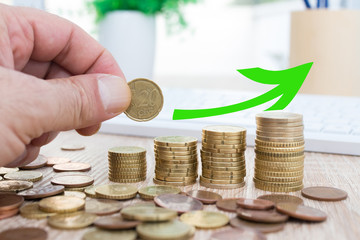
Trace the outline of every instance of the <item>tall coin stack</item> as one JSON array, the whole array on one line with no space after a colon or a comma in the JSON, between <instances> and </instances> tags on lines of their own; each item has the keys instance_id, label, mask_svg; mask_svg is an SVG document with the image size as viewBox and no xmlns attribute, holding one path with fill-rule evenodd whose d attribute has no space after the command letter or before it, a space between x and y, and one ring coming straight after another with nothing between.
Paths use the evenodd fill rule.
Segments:
<instances>
[{"instance_id":1,"label":"tall coin stack","mask_svg":"<svg viewBox=\"0 0 360 240\"><path fill-rule=\"evenodd\" d=\"M254 179L255 187L263 190L275 192L291 192L301 190L303 187L304 152L303 119L301 114L281 112L265 112L256 115L256 119L257 127L255 143L255 170Z\"/></svg>"},{"instance_id":2,"label":"tall coin stack","mask_svg":"<svg viewBox=\"0 0 360 240\"><path fill-rule=\"evenodd\" d=\"M202 167L202 176L200 176L200 184L205 187L212 188L227 189L243 187L245 185L244 178L246 175L245 156L246 142L246 129L241 127L231 126L209 126L202 129L202 147L201 151Z\"/></svg>"},{"instance_id":3,"label":"tall coin stack","mask_svg":"<svg viewBox=\"0 0 360 240\"><path fill-rule=\"evenodd\" d=\"M181 136L162 136L154 139L154 148L156 164L155 169L155 177L153 180L155 184L170 185L182 186L189 185L196 183L198 166L197 153L197 139L193 137Z\"/></svg>"},{"instance_id":4,"label":"tall coin stack","mask_svg":"<svg viewBox=\"0 0 360 240\"><path fill-rule=\"evenodd\" d=\"M124 183L133 183L143 181L146 179L147 164L146 163L146 149L141 147L133 146L123 146L119 147L114 147L109 149L108 151L109 173L108 171L110 181Z\"/></svg>"}]
</instances>

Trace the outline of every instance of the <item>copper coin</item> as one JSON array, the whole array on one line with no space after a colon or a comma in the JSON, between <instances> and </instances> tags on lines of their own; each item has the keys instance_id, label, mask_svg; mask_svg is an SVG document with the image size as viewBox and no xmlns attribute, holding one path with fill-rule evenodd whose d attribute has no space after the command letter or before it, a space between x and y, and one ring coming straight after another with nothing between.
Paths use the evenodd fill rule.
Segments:
<instances>
[{"instance_id":1,"label":"copper coin","mask_svg":"<svg viewBox=\"0 0 360 240\"><path fill-rule=\"evenodd\" d=\"M347 198L347 193L343 190L331 187L317 186L313 187L304 188L301 193L304 197L315 200L326 201L338 201L343 200Z\"/></svg>"},{"instance_id":2,"label":"copper coin","mask_svg":"<svg viewBox=\"0 0 360 240\"><path fill-rule=\"evenodd\" d=\"M278 213L275 209L265 210L254 210L241 208L237 208L237 216L242 219L250 221L265 223L273 223L284 222L288 220L288 216L284 214Z\"/></svg>"},{"instance_id":3,"label":"copper coin","mask_svg":"<svg viewBox=\"0 0 360 240\"><path fill-rule=\"evenodd\" d=\"M210 191L200 190L193 190L186 193L187 195L192 197L200 201L205 204L213 204L217 202L217 201L222 199L222 196L216 193Z\"/></svg>"},{"instance_id":4,"label":"copper coin","mask_svg":"<svg viewBox=\"0 0 360 240\"><path fill-rule=\"evenodd\" d=\"M28 164L24 166L20 167L20 169L27 170L32 169L36 169L46 166L47 162L47 158L45 156L41 155L39 155L35 160Z\"/></svg>"},{"instance_id":5,"label":"copper coin","mask_svg":"<svg viewBox=\"0 0 360 240\"><path fill-rule=\"evenodd\" d=\"M258 197L257 199L261 199L268 200L274 202L275 205L281 202L288 202L300 205L303 204L303 200L300 198L292 195L284 194L270 194L266 195L263 195Z\"/></svg>"},{"instance_id":6,"label":"copper coin","mask_svg":"<svg viewBox=\"0 0 360 240\"><path fill-rule=\"evenodd\" d=\"M16 228L7 230L0 233L0 239L3 240L16 240L20 239L33 240L46 240L48 235L46 231L42 229L38 228L28 228L22 227L20 228Z\"/></svg>"},{"instance_id":7,"label":"copper coin","mask_svg":"<svg viewBox=\"0 0 360 240\"><path fill-rule=\"evenodd\" d=\"M264 210L269 209L274 207L274 203L272 201L261 199L253 199L241 198L237 201L237 205L240 207L247 209L260 210Z\"/></svg>"},{"instance_id":8,"label":"copper coin","mask_svg":"<svg viewBox=\"0 0 360 240\"><path fill-rule=\"evenodd\" d=\"M118 230L129 229L134 228L142 222L138 221L135 221L125 220L120 216L108 216L110 217L105 217L97 219L94 223L95 226L99 228L113 230Z\"/></svg>"},{"instance_id":9,"label":"copper coin","mask_svg":"<svg viewBox=\"0 0 360 240\"><path fill-rule=\"evenodd\" d=\"M230 229L223 231L216 232L211 235L210 240L237 240L241 239L252 240L267 240L266 236L262 233L256 230L252 229L248 229L244 228L245 229Z\"/></svg>"},{"instance_id":10,"label":"copper coin","mask_svg":"<svg viewBox=\"0 0 360 240\"><path fill-rule=\"evenodd\" d=\"M50 185L43 187L39 187L26 190L18 193L18 195L23 197L26 199L35 199L47 197L59 194L64 192L64 186L55 186Z\"/></svg>"},{"instance_id":11,"label":"copper coin","mask_svg":"<svg viewBox=\"0 0 360 240\"><path fill-rule=\"evenodd\" d=\"M238 218L239 217L235 217L230 220L230 225L233 227L241 229L248 228L254 229L263 233L268 233L277 232L283 229L285 225L285 222L279 223L262 223L246 221Z\"/></svg>"},{"instance_id":12,"label":"copper coin","mask_svg":"<svg viewBox=\"0 0 360 240\"><path fill-rule=\"evenodd\" d=\"M236 212L236 211L238 207L237 204L237 200L238 202L239 198L230 198L226 199L218 200L216 203L216 207L221 210L231 212Z\"/></svg>"},{"instance_id":13,"label":"copper coin","mask_svg":"<svg viewBox=\"0 0 360 240\"><path fill-rule=\"evenodd\" d=\"M291 217L302 220L309 221L316 221L318 222L326 220L327 216L327 214L320 210L310 207L302 205L298 205L293 203L289 203L283 202L276 205L276 209L280 212L288 215Z\"/></svg>"},{"instance_id":14,"label":"copper coin","mask_svg":"<svg viewBox=\"0 0 360 240\"><path fill-rule=\"evenodd\" d=\"M17 215L18 211L19 213L19 208L17 208L13 209L4 211L0 211L0 220L3 219L11 217Z\"/></svg>"},{"instance_id":15,"label":"copper coin","mask_svg":"<svg viewBox=\"0 0 360 240\"><path fill-rule=\"evenodd\" d=\"M72 161L68 158L64 157L48 157L47 160L47 166L53 166L59 164L68 163Z\"/></svg>"},{"instance_id":16,"label":"copper coin","mask_svg":"<svg viewBox=\"0 0 360 240\"><path fill-rule=\"evenodd\" d=\"M57 185L62 185L68 188L76 188L85 187L90 185L94 183L94 178L88 175L68 175L66 176L60 176L54 177L51 181L52 184Z\"/></svg>"},{"instance_id":17,"label":"copper coin","mask_svg":"<svg viewBox=\"0 0 360 240\"><path fill-rule=\"evenodd\" d=\"M14 209L19 208L24 201L24 197L13 194L0 194L0 211L5 211Z\"/></svg>"},{"instance_id":18,"label":"copper coin","mask_svg":"<svg viewBox=\"0 0 360 240\"><path fill-rule=\"evenodd\" d=\"M73 162L69 163L57 164L53 166L54 171L59 172L77 171L88 171L91 169L91 165L87 163L76 162Z\"/></svg>"},{"instance_id":19,"label":"copper coin","mask_svg":"<svg viewBox=\"0 0 360 240\"><path fill-rule=\"evenodd\" d=\"M155 204L161 207L173 210L178 212L179 213L183 213L191 211L202 210L203 208L203 203L198 200L191 197L179 194L161 194L163 195L156 196L154 199Z\"/></svg>"}]
</instances>

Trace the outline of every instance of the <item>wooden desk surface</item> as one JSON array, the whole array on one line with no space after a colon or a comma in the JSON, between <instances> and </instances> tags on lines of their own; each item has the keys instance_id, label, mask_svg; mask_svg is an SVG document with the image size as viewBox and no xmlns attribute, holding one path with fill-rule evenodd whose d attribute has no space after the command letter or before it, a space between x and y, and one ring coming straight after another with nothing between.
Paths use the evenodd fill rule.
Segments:
<instances>
[{"instance_id":1,"label":"wooden desk surface","mask_svg":"<svg viewBox=\"0 0 360 240\"><path fill-rule=\"evenodd\" d=\"M340 155L313 153L305 153L304 187L320 185L338 187L348 192L348 199L338 202L321 202L303 198L306 205L320 209L328 214L328 219L321 223L310 223L291 220L286 224L285 229L279 232L267 234L268 240L323 239L335 239L339 240L348 239L360 239L360 157ZM153 140L149 138L99 134L91 137L83 137L73 132L61 133L51 144L42 148L41 153L47 156L68 157L75 162L87 162L92 164L92 168L89 172L95 179L95 185L110 183L107 177L107 151L109 147L124 145L133 145L145 147L148 151L147 156L148 167L146 181L136 184L139 188L148 185L154 185L152 181L154 174ZM32 220L23 218L19 215L8 219L0 220L0 232L9 228L22 227L40 227L46 229L49 235L48 240L78 240L90 229L72 230L58 230L47 226L46 220ZM249 147L246 151L246 165L247 169L246 186L242 188L233 190L209 190L220 193L224 198L239 197L255 198L260 195L268 193L264 191L256 189L252 181L254 161L254 149ZM64 143L81 143L87 146L85 150L72 152L68 151L61 151L60 146ZM43 172L44 179L33 186L41 186L49 184L51 177L55 175L51 167L45 167L38 170ZM197 230L194 240L208 239L213 231L223 230L229 227L213 230ZM194 189L207 189L197 184L191 186L181 187L184 192ZM218 211L215 205L206 205L203 209ZM142 200L138 198L130 201L125 201L125 206ZM231 218L236 215L232 213L225 213ZM300 192L290 193L300 197Z\"/></svg>"}]
</instances>

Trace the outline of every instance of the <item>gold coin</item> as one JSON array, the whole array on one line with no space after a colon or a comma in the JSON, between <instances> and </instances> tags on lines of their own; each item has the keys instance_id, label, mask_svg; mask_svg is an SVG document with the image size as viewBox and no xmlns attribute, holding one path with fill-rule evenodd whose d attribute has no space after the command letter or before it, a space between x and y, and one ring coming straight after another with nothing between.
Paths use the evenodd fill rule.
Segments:
<instances>
[{"instance_id":1,"label":"gold coin","mask_svg":"<svg viewBox=\"0 0 360 240\"><path fill-rule=\"evenodd\" d=\"M160 155L156 153L155 152L155 157L159 159L166 160L190 160L197 159L197 154L191 155L182 156L172 155Z\"/></svg>"},{"instance_id":2,"label":"gold coin","mask_svg":"<svg viewBox=\"0 0 360 240\"><path fill-rule=\"evenodd\" d=\"M35 171L13 171L15 172L10 172L4 175L4 178L8 180L18 180L27 181L36 182L42 179L43 175L41 172Z\"/></svg>"},{"instance_id":3,"label":"gold coin","mask_svg":"<svg viewBox=\"0 0 360 240\"><path fill-rule=\"evenodd\" d=\"M139 122L148 121L156 117L160 112L163 106L163 101L164 101L163 97L162 92L159 86L154 82L144 78L138 78L129 82L128 84L131 90L132 96L130 105L124 113L131 119Z\"/></svg>"},{"instance_id":4,"label":"gold coin","mask_svg":"<svg viewBox=\"0 0 360 240\"><path fill-rule=\"evenodd\" d=\"M288 142L284 143L280 142L271 142L263 141L256 139L255 140L256 146L267 147L278 147L280 148L291 147L289 148L302 146L306 143L304 141L294 142Z\"/></svg>"},{"instance_id":5,"label":"gold coin","mask_svg":"<svg viewBox=\"0 0 360 240\"><path fill-rule=\"evenodd\" d=\"M200 177L200 181L203 182L217 184L238 184L243 182L243 178L238 179L226 180L217 180L211 179L201 176Z\"/></svg>"},{"instance_id":6,"label":"gold coin","mask_svg":"<svg viewBox=\"0 0 360 240\"><path fill-rule=\"evenodd\" d=\"M17 168L12 168L0 167L0 174L1 176L11 172L15 172L19 171L19 168L15 167Z\"/></svg>"},{"instance_id":7,"label":"gold coin","mask_svg":"<svg viewBox=\"0 0 360 240\"><path fill-rule=\"evenodd\" d=\"M202 156L201 159L209 162L234 162L245 161L245 156L240 157L226 158L211 157L207 156Z\"/></svg>"},{"instance_id":8,"label":"gold coin","mask_svg":"<svg viewBox=\"0 0 360 240\"><path fill-rule=\"evenodd\" d=\"M265 181L258 179L254 177L253 180L257 185L261 185L273 187L278 187L282 188L289 187L294 187L298 186L302 184L302 180L301 180L294 182L273 182Z\"/></svg>"},{"instance_id":9,"label":"gold coin","mask_svg":"<svg viewBox=\"0 0 360 240\"><path fill-rule=\"evenodd\" d=\"M290 187L285 187L271 186L259 184L255 182L255 187L262 190L266 191L275 192L293 192L301 190L303 188L303 184L299 185L300 186Z\"/></svg>"},{"instance_id":10,"label":"gold coin","mask_svg":"<svg viewBox=\"0 0 360 240\"><path fill-rule=\"evenodd\" d=\"M64 196L75 197L77 197L81 199L85 199L86 198L86 194L82 192L74 191L64 191Z\"/></svg>"},{"instance_id":11,"label":"gold coin","mask_svg":"<svg viewBox=\"0 0 360 240\"><path fill-rule=\"evenodd\" d=\"M257 139L261 141L276 142L280 142L284 143L291 142L297 142L304 141L304 137L303 136L299 137L266 137L257 135L256 138Z\"/></svg>"},{"instance_id":12,"label":"gold coin","mask_svg":"<svg viewBox=\"0 0 360 240\"><path fill-rule=\"evenodd\" d=\"M196 163L186 164L160 164L162 165L158 164L157 163L157 167L164 168L181 169L196 168L198 165L197 161Z\"/></svg>"},{"instance_id":13,"label":"gold coin","mask_svg":"<svg viewBox=\"0 0 360 240\"><path fill-rule=\"evenodd\" d=\"M245 169L245 166L233 167L212 167L208 165L204 164L202 164L202 169L208 170L221 171L241 171Z\"/></svg>"},{"instance_id":14,"label":"gold coin","mask_svg":"<svg viewBox=\"0 0 360 240\"><path fill-rule=\"evenodd\" d=\"M154 149L154 153L158 155L159 156L186 156L197 155L197 150L185 151L169 151Z\"/></svg>"},{"instance_id":15,"label":"gold coin","mask_svg":"<svg viewBox=\"0 0 360 240\"><path fill-rule=\"evenodd\" d=\"M255 168L254 170L255 174L258 174L263 176L276 177L290 177L303 176L303 171L291 172L276 172L264 170L262 170Z\"/></svg>"},{"instance_id":16,"label":"gold coin","mask_svg":"<svg viewBox=\"0 0 360 240\"><path fill-rule=\"evenodd\" d=\"M256 155L256 159L258 159L264 161L268 161L285 162L292 162L303 161L305 159L305 155L303 154L299 156L291 157L284 157L270 156L262 155L258 153Z\"/></svg>"},{"instance_id":17,"label":"gold coin","mask_svg":"<svg viewBox=\"0 0 360 240\"><path fill-rule=\"evenodd\" d=\"M191 226L177 220L173 220L164 222L156 223L143 223L137 226L136 230L138 233L141 239L158 240L165 239L180 240L189 239L188 237L191 231Z\"/></svg>"},{"instance_id":18,"label":"gold coin","mask_svg":"<svg viewBox=\"0 0 360 240\"><path fill-rule=\"evenodd\" d=\"M180 220L186 223L194 226L198 228L210 229L214 228L218 228L224 226L229 223L229 218L224 214L219 212L215 212L205 211L200 210L198 211L193 211L185 213L180 216Z\"/></svg>"},{"instance_id":19,"label":"gold coin","mask_svg":"<svg viewBox=\"0 0 360 240\"><path fill-rule=\"evenodd\" d=\"M292 162L283 162L267 161L263 161L255 158L255 167L260 166L259 169L267 168L268 167L272 168L277 167L284 168L288 167L290 168L294 168L302 166L304 166L304 160L300 161Z\"/></svg>"},{"instance_id":20,"label":"gold coin","mask_svg":"<svg viewBox=\"0 0 360 240\"><path fill-rule=\"evenodd\" d=\"M269 112L264 112L256 114L256 120L263 123L270 123L274 122L279 123L293 123L302 122L303 118L304 117L300 114L287 112L279 111L267 111Z\"/></svg>"},{"instance_id":21,"label":"gold coin","mask_svg":"<svg viewBox=\"0 0 360 240\"><path fill-rule=\"evenodd\" d=\"M201 148L200 153L201 153L201 157L205 156L221 158L226 158L241 157L245 156L245 153L244 152L238 153L216 153L203 151Z\"/></svg>"},{"instance_id":22,"label":"gold coin","mask_svg":"<svg viewBox=\"0 0 360 240\"><path fill-rule=\"evenodd\" d=\"M203 173L202 174L202 175L204 178L216 180L241 180L240 182L244 181L245 174L239 175L222 176L218 175L214 175Z\"/></svg>"},{"instance_id":23,"label":"gold coin","mask_svg":"<svg viewBox=\"0 0 360 240\"><path fill-rule=\"evenodd\" d=\"M196 180L187 182L172 182L159 180L155 178L153 178L153 182L156 184L162 185L179 186L183 186L192 185L196 183Z\"/></svg>"},{"instance_id":24,"label":"gold coin","mask_svg":"<svg viewBox=\"0 0 360 240\"><path fill-rule=\"evenodd\" d=\"M202 140L202 144L206 143L207 144L225 145L242 144L246 145L246 141L245 139L231 140L212 139L208 138L203 138Z\"/></svg>"},{"instance_id":25,"label":"gold coin","mask_svg":"<svg viewBox=\"0 0 360 240\"><path fill-rule=\"evenodd\" d=\"M186 177L193 176L197 174L197 172L189 172L179 173L167 172L156 170L155 169L155 174L158 175L160 175L164 177L166 176L171 177Z\"/></svg>"},{"instance_id":26,"label":"gold coin","mask_svg":"<svg viewBox=\"0 0 360 240\"><path fill-rule=\"evenodd\" d=\"M82 240L117 240L121 239L122 240L135 240L137 239L137 235L136 231L132 230L110 230L112 231L98 229L94 229L85 233L82 238Z\"/></svg>"},{"instance_id":27,"label":"gold coin","mask_svg":"<svg viewBox=\"0 0 360 240\"><path fill-rule=\"evenodd\" d=\"M126 178L132 179L135 178L141 178L146 177L146 171L138 172L128 173L124 173L120 170L114 171L110 169L109 170L109 174L111 177Z\"/></svg>"},{"instance_id":28,"label":"gold coin","mask_svg":"<svg viewBox=\"0 0 360 240\"><path fill-rule=\"evenodd\" d=\"M192 168L180 169L165 168L157 166L155 168L156 171L167 173L197 173L197 167Z\"/></svg>"},{"instance_id":29,"label":"gold coin","mask_svg":"<svg viewBox=\"0 0 360 240\"><path fill-rule=\"evenodd\" d=\"M208 166L215 167L233 167L244 166L245 168L245 161L233 162L219 162L207 161L204 159L203 158L202 163Z\"/></svg>"},{"instance_id":30,"label":"gold coin","mask_svg":"<svg viewBox=\"0 0 360 240\"><path fill-rule=\"evenodd\" d=\"M113 147L108 150L108 153L111 154L115 154L118 156L139 156L139 155L141 156L146 154L146 149L141 147L133 146L121 146L117 147Z\"/></svg>"},{"instance_id":31,"label":"gold coin","mask_svg":"<svg viewBox=\"0 0 360 240\"><path fill-rule=\"evenodd\" d=\"M47 212L64 213L68 213L77 211L83 209L85 205L85 201L82 199L77 197L59 196L55 196L51 197L45 198L39 201L39 209L42 211Z\"/></svg>"},{"instance_id":32,"label":"gold coin","mask_svg":"<svg viewBox=\"0 0 360 240\"><path fill-rule=\"evenodd\" d=\"M73 191L84 192L85 188L89 187L87 186L85 187L78 187L70 188L66 187L65 190L66 191ZM91 185L89 186L94 186L92 185Z\"/></svg>"},{"instance_id":33,"label":"gold coin","mask_svg":"<svg viewBox=\"0 0 360 240\"><path fill-rule=\"evenodd\" d=\"M96 198L96 194L95 190L96 186L88 186L90 187L86 187L84 190L85 194L89 197L94 198Z\"/></svg>"},{"instance_id":34,"label":"gold coin","mask_svg":"<svg viewBox=\"0 0 360 240\"><path fill-rule=\"evenodd\" d=\"M236 135L234 136L241 135L245 135L246 133L246 129L241 127L236 126L220 125L214 125L210 126L207 126L202 129L203 134L210 135L222 135L231 136Z\"/></svg>"},{"instance_id":35,"label":"gold coin","mask_svg":"<svg viewBox=\"0 0 360 240\"><path fill-rule=\"evenodd\" d=\"M299 157L304 155L304 152L290 152L286 153L282 152L277 153L269 152L265 152L255 149L256 156L259 155L261 155L267 157L284 158L286 158Z\"/></svg>"},{"instance_id":36,"label":"gold coin","mask_svg":"<svg viewBox=\"0 0 360 240\"><path fill-rule=\"evenodd\" d=\"M75 188L79 188L88 186L93 184L94 182L94 178L88 175L68 175L66 176L55 176L51 181L52 184L57 185L62 185L69 188L73 187Z\"/></svg>"},{"instance_id":37,"label":"gold coin","mask_svg":"<svg viewBox=\"0 0 360 240\"><path fill-rule=\"evenodd\" d=\"M96 215L88 213L82 212L77 212L73 213L59 214L49 217L51 218L48 218L48 224L52 227L62 229L75 229L84 228L91 225L95 221L96 217Z\"/></svg>"},{"instance_id":38,"label":"gold coin","mask_svg":"<svg viewBox=\"0 0 360 240\"><path fill-rule=\"evenodd\" d=\"M197 145L192 146L178 147L170 147L160 146L154 145L154 149L161 151L165 151L178 152L192 152L197 150Z\"/></svg>"},{"instance_id":39,"label":"gold coin","mask_svg":"<svg viewBox=\"0 0 360 240\"><path fill-rule=\"evenodd\" d=\"M263 181L276 182L282 183L283 182L295 182L302 181L303 179L303 175L292 177L273 177L269 176L261 175L255 172L254 177L258 179Z\"/></svg>"},{"instance_id":40,"label":"gold coin","mask_svg":"<svg viewBox=\"0 0 360 240\"><path fill-rule=\"evenodd\" d=\"M191 146L197 145L197 138L192 137L188 136L163 136L159 137L156 137L154 140L154 144L156 144L158 146L178 147Z\"/></svg>"},{"instance_id":41,"label":"gold coin","mask_svg":"<svg viewBox=\"0 0 360 240\"><path fill-rule=\"evenodd\" d=\"M185 160L163 160L156 157L155 156L156 163L161 164L192 164L197 163L197 159Z\"/></svg>"},{"instance_id":42,"label":"gold coin","mask_svg":"<svg viewBox=\"0 0 360 240\"><path fill-rule=\"evenodd\" d=\"M274 138L281 137L289 138L296 137L303 137L304 134L303 131L293 132L268 132L257 130L256 131L257 136L268 137L276 137Z\"/></svg>"},{"instance_id":43,"label":"gold coin","mask_svg":"<svg viewBox=\"0 0 360 240\"><path fill-rule=\"evenodd\" d=\"M259 145L255 146L255 149L262 152L275 153L293 153L304 152L304 146L292 147L293 148L287 147L283 148L273 147L266 147L258 146Z\"/></svg>"},{"instance_id":44,"label":"gold coin","mask_svg":"<svg viewBox=\"0 0 360 240\"><path fill-rule=\"evenodd\" d=\"M255 162L255 168L262 170L277 172L294 172L303 171L304 167L305 166L289 167L285 167L269 166L257 165Z\"/></svg>"},{"instance_id":45,"label":"gold coin","mask_svg":"<svg viewBox=\"0 0 360 240\"><path fill-rule=\"evenodd\" d=\"M181 189L177 187L169 186L163 185L165 186L150 186L144 187L138 190L138 192L141 198L152 199L158 195L170 193L177 194L181 192Z\"/></svg>"},{"instance_id":46,"label":"gold coin","mask_svg":"<svg viewBox=\"0 0 360 240\"><path fill-rule=\"evenodd\" d=\"M120 199L118 200L126 199L130 199L135 197L137 193L137 189L135 186L124 184L114 184L112 185L104 185L96 187L95 192L96 192L96 196L104 198L113 199Z\"/></svg>"},{"instance_id":47,"label":"gold coin","mask_svg":"<svg viewBox=\"0 0 360 240\"><path fill-rule=\"evenodd\" d=\"M50 213L42 211L39 208L39 204L37 203L30 203L26 205L25 205L20 208L20 215L25 218L32 219L41 219L46 218L53 215L56 215L56 213Z\"/></svg>"},{"instance_id":48,"label":"gold coin","mask_svg":"<svg viewBox=\"0 0 360 240\"><path fill-rule=\"evenodd\" d=\"M265 132L286 132L284 133L299 132L304 131L304 126L286 127L273 127L269 126L257 125L257 130L259 130Z\"/></svg>"},{"instance_id":49,"label":"gold coin","mask_svg":"<svg viewBox=\"0 0 360 240\"><path fill-rule=\"evenodd\" d=\"M242 149L246 148L246 144L217 144L205 143L203 142L202 144L202 148L217 149Z\"/></svg>"},{"instance_id":50,"label":"gold coin","mask_svg":"<svg viewBox=\"0 0 360 240\"><path fill-rule=\"evenodd\" d=\"M15 180L2 180L4 181L0 181L0 192L16 192L28 189L33 187L33 183L29 181Z\"/></svg>"},{"instance_id":51,"label":"gold coin","mask_svg":"<svg viewBox=\"0 0 360 240\"><path fill-rule=\"evenodd\" d=\"M113 182L122 183L136 183L141 182L146 180L146 177L133 179L122 179L109 177L109 180Z\"/></svg>"},{"instance_id":52,"label":"gold coin","mask_svg":"<svg viewBox=\"0 0 360 240\"><path fill-rule=\"evenodd\" d=\"M167 221L173 219L177 217L177 212L173 210L157 207L153 207L147 206L145 207L141 206L137 206L135 207L128 207L121 210L121 216L125 219L129 220L150 221L156 222L163 221Z\"/></svg>"},{"instance_id":53,"label":"gold coin","mask_svg":"<svg viewBox=\"0 0 360 240\"><path fill-rule=\"evenodd\" d=\"M232 154L237 153L243 153L245 150L245 148L229 149L223 148L219 149L221 148L208 148L202 147L202 151L204 152L219 153L228 153Z\"/></svg>"},{"instance_id":54,"label":"gold coin","mask_svg":"<svg viewBox=\"0 0 360 240\"><path fill-rule=\"evenodd\" d=\"M140 169L138 168L122 168L121 171L123 173L126 175L127 174L131 175L131 174L135 172L136 173L138 173L138 171L146 171L146 167L144 166L145 167ZM118 170L114 172L119 172L119 170ZM111 169L110 169L111 171L113 170Z\"/></svg>"},{"instance_id":55,"label":"gold coin","mask_svg":"<svg viewBox=\"0 0 360 240\"><path fill-rule=\"evenodd\" d=\"M202 171L203 175L204 173L209 175L220 176L238 176L245 175L246 173L246 169L239 171L218 171L203 169Z\"/></svg>"},{"instance_id":56,"label":"gold coin","mask_svg":"<svg viewBox=\"0 0 360 240\"><path fill-rule=\"evenodd\" d=\"M85 204L85 212L94 214L99 215L99 216L112 214L120 211L123 206L123 203L120 202L115 200L103 199L89 199L91 200L87 200Z\"/></svg>"},{"instance_id":57,"label":"gold coin","mask_svg":"<svg viewBox=\"0 0 360 240\"><path fill-rule=\"evenodd\" d=\"M169 182L189 182L196 181L197 177L197 174L196 176L184 177L176 177L162 176L158 174L155 175L156 179Z\"/></svg>"},{"instance_id":58,"label":"gold coin","mask_svg":"<svg viewBox=\"0 0 360 240\"><path fill-rule=\"evenodd\" d=\"M245 143L246 141L246 135L210 135L202 133L202 142L222 141L241 141L241 143Z\"/></svg>"},{"instance_id":59,"label":"gold coin","mask_svg":"<svg viewBox=\"0 0 360 240\"><path fill-rule=\"evenodd\" d=\"M240 188L245 186L245 182L244 182L237 184L217 184L202 182L200 179L200 185L207 188L218 189L233 189Z\"/></svg>"}]
</instances>

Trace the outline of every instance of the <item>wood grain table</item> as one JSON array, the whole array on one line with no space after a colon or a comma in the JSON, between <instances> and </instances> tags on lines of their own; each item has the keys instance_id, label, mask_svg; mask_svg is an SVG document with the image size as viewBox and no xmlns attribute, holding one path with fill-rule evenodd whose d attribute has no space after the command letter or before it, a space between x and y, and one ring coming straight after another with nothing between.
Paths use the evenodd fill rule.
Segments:
<instances>
[{"instance_id":1,"label":"wood grain table","mask_svg":"<svg viewBox=\"0 0 360 240\"><path fill-rule=\"evenodd\" d=\"M327 240L360 239L360 157L354 156L313 153L307 152L305 160L304 187L323 185L337 187L348 192L348 199L338 202L321 202L303 198L306 205L320 209L328 214L328 219L321 223L314 223L290 220L281 232L267 234L268 240L302 240L306 239ZM153 140L149 138L99 134L89 137L81 137L73 131L62 133L51 143L43 148L40 152L46 156L63 157L69 157L75 162L88 162L93 166L89 172L95 179L95 185L111 183L107 177L108 162L107 157L107 150L111 147L125 145L141 146L147 149L147 177L146 181L136 184L139 188L149 185L154 185L152 181L154 174ZM23 218L19 215L8 219L0 220L0 231L17 227L40 227L46 229L49 235L48 240L73 240L82 239L83 234L90 229L72 230L59 230L47 226L46 220L32 220ZM252 181L254 162L254 149L249 147L246 151L246 162L247 174L245 187L232 190L225 190L207 189L219 193L225 198L240 197L255 198L268 192L256 189ZM43 172L44 178L33 186L42 186L50 184L50 180L56 173L49 167L45 167L38 170ZM220 231L231 227L228 226L220 229L210 230L197 230L194 240L208 240L214 231ZM60 149L61 145L68 143L80 143L86 146L85 150L77 151L64 151ZM183 192L195 189L206 189L198 184L182 187ZM123 203L126 206L143 200L137 198ZM206 205L203 209L217 211L215 205ZM225 213L231 218L236 215L232 213ZM300 197L300 192L290 193Z\"/></svg>"}]
</instances>

